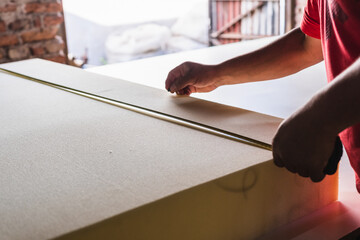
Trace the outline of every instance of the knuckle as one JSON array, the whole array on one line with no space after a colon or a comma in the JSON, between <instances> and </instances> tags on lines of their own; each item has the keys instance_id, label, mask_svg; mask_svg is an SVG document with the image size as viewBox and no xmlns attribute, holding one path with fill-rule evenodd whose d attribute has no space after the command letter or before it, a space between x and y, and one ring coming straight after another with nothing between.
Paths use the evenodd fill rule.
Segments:
<instances>
[{"instance_id":1,"label":"knuckle","mask_svg":"<svg viewBox=\"0 0 360 240\"><path fill-rule=\"evenodd\" d=\"M186 76L190 70L191 68L191 63L189 62L184 62L184 63L180 65L181 76Z\"/></svg>"},{"instance_id":2,"label":"knuckle","mask_svg":"<svg viewBox=\"0 0 360 240\"><path fill-rule=\"evenodd\" d=\"M273 149L273 161L276 166L280 167L284 167L284 164L281 157L279 156L278 152Z\"/></svg>"},{"instance_id":3,"label":"knuckle","mask_svg":"<svg viewBox=\"0 0 360 240\"><path fill-rule=\"evenodd\" d=\"M309 175L307 171L303 170L299 170L298 173L300 176L305 177L309 177Z\"/></svg>"},{"instance_id":4,"label":"knuckle","mask_svg":"<svg viewBox=\"0 0 360 240\"><path fill-rule=\"evenodd\" d=\"M315 175L311 175L310 178L313 182L319 182L323 180L325 176L324 174L313 174Z\"/></svg>"},{"instance_id":5,"label":"knuckle","mask_svg":"<svg viewBox=\"0 0 360 240\"><path fill-rule=\"evenodd\" d=\"M281 168L285 166L283 165L285 164L281 163L281 161L275 159L273 160L274 164L278 167L282 167Z\"/></svg>"},{"instance_id":6,"label":"knuckle","mask_svg":"<svg viewBox=\"0 0 360 240\"><path fill-rule=\"evenodd\" d=\"M291 166L287 166L289 165L285 166L287 170L293 173L296 173L297 172L295 168Z\"/></svg>"}]
</instances>

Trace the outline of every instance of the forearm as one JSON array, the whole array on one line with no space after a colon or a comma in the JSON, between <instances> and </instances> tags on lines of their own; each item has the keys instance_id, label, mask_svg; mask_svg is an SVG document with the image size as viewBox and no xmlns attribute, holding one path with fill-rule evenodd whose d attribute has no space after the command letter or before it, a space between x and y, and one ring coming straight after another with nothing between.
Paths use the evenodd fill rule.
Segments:
<instances>
[{"instance_id":1,"label":"forearm","mask_svg":"<svg viewBox=\"0 0 360 240\"><path fill-rule=\"evenodd\" d=\"M290 171L298 174L304 177L309 177L315 182L321 181L325 176L325 169L333 153L337 135L346 128L360 122L360 96L359 92L360 86L360 58L317 94L306 104L288 118L283 121L273 139L273 151L274 163L280 167L285 167Z\"/></svg>"},{"instance_id":2,"label":"forearm","mask_svg":"<svg viewBox=\"0 0 360 240\"><path fill-rule=\"evenodd\" d=\"M254 52L231 59L220 64L215 67L219 78L220 85L229 84L233 84L273 79L283 77L297 72L303 69L319 62L322 60L322 55L320 41L307 36L298 28L297 28L271 44Z\"/></svg>"},{"instance_id":3,"label":"forearm","mask_svg":"<svg viewBox=\"0 0 360 240\"><path fill-rule=\"evenodd\" d=\"M318 122L319 126L323 126L324 130L332 134L337 134L348 127L360 122L360 58L356 61L342 73L333 80L328 86L323 89L310 100L309 103L304 106L304 108L311 108L314 113L314 120Z\"/></svg>"}]
</instances>

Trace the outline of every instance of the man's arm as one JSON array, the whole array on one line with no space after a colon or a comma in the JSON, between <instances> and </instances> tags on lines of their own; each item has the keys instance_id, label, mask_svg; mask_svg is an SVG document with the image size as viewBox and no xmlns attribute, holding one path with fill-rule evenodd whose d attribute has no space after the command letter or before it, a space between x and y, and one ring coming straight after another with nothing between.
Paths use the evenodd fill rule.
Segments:
<instances>
[{"instance_id":1,"label":"man's arm","mask_svg":"<svg viewBox=\"0 0 360 240\"><path fill-rule=\"evenodd\" d=\"M275 164L281 167L285 167L292 172L296 172L305 177L310 177L314 182L321 181L325 176L323 171L332 152L336 137L340 132L348 127L360 122L360 59L359 59L337 77L327 86L318 93L306 104L281 124L273 140L273 154Z\"/></svg>"},{"instance_id":2,"label":"man's arm","mask_svg":"<svg viewBox=\"0 0 360 240\"><path fill-rule=\"evenodd\" d=\"M323 59L320 40L306 36L298 27L271 44L256 51L237 57L216 65L205 65L189 62L183 63L171 71L167 77L165 85L166 89L173 93L184 94L188 95L194 92L206 92L211 91L222 85L250 82L274 79L286 76L297 72L303 69L319 62Z\"/></svg>"}]
</instances>

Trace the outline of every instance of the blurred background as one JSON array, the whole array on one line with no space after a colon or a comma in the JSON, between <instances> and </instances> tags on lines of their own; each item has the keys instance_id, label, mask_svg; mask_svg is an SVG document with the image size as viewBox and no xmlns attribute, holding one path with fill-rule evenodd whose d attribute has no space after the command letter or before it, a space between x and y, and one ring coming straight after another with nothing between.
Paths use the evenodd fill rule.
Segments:
<instances>
[{"instance_id":1,"label":"blurred background","mask_svg":"<svg viewBox=\"0 0 360 240\"><path fill-rule=\"evenodd\" d=\"M0 4L0 63L8 62L37 57L84 68L126 61L224 44L255 39L283 34L299 25L306 0L150 0L139 0L135 1L123 0L8 0L2 0Z\"/></svg>"}]
</instances>

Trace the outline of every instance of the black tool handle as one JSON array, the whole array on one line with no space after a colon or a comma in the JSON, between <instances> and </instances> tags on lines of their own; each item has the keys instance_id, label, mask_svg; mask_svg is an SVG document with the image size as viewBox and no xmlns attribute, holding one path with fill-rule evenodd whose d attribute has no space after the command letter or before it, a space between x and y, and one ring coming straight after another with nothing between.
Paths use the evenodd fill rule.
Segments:
<instances>
[{"instance_id":1,"label":"black tool handle","mask_svg":"<svg viewBox=\"0 0 360 240\"><path fill-rule=\"evenodd\" d=\"M338 164L342 156L343 152L342 142L341 141L339 137L337 135L334 147L334 149L325 168L324 169L324 173L328 175L333 175L337 170Z\"/></svg>"}]
</instances>

